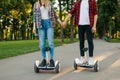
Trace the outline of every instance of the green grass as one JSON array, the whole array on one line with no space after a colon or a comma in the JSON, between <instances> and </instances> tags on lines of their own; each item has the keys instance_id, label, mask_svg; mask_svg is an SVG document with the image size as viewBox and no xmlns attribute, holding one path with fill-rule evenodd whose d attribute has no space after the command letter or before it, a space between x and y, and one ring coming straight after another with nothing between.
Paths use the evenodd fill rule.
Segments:
<instances>
[{"instance_id":1,"label":"green grass","mask_svg":"<svg viewBox=\"0 0 120 80\"><path fill-rule=\"evenodd\" d=\"M0 59L2 59L6 58L20 55L29 53L37 51L39 51L39 44L38 40L23 40L19 41L6 41L0 42ZM61 40L59 39L55 39L55 46L61 46L62 44L61 45ZM69 39L64 39L64 44L66 44L71 43ZM74 39L74 42L78 41L78 39Z\"/></svg>"},{"instance_id":2,"label":"green grass","mask_svg":"<svg viewBox=\"0 0 120 80\"><path fill-rule=\"evenodd\" d=\"M108 41L110 42L120 42L120 39L112 39L110 40Z\"/></svg>"}]
</instances>

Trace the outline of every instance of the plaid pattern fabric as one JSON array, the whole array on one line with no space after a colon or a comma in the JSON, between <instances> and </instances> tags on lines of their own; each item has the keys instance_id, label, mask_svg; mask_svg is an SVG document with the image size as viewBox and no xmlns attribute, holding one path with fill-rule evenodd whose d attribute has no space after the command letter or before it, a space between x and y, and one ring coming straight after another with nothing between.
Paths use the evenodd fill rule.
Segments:
<instances>
[{"instance_id":1,"label":"plaid pattern fabric","mask_svg":"<svg viewBox=\"0 0 120 80\"><path fill-rule=\"evenodd\" d=\"M41 15L39 2L36 2L33 7L33 20L35 23L37 27L41 27Z\"/></svg>"},{"instance_id":2,"label":"plaid pattern fabric","mask_svg":"<svg viewBox=\"0 0 120 80\"><path fill-rule=\"evenodd\" d=\"M41 14L39 2L36 2L33 7L33 20L35 23L37 28L41 27L39 28L43 27L41 25ZM57 19L58 18L56 14L55 13L52 3L50 3L51 7L49 11L48 12L49 17L51 22L52 27L55 27L56 23L55 19Z\"/></svg>"},{"instance_id":3,"label":"plaid pattern fabric","mask_svg":"<svg viewBox=\"0 0 120 80\"><path fill-rule=\"evenodd\" d=\"M94 15L98 14L97 4L95 0L89 0L89 14L90 26L92 27L94 23ZM80 5L82 0L78 0L78 2L77 0L70 12L71 15L74 15L75 13L75 24L77 27L79 22L80 18L79 20L80 9Z\"/></svg>"}]
</instances>

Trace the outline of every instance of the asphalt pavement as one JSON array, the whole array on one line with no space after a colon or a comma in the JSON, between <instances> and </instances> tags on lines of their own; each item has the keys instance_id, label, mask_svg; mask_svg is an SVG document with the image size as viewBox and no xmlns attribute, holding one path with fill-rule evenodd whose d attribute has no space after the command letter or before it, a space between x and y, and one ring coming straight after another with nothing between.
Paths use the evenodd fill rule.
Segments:
<instances>
[{"instance_id":1,"label":"asphalt pavement","mask_svg":"<svg viewBox=\"0 0 120 80\"><path fill-rule=\"evenodd\" d=\"M0 60L0 80L120 80L120 43L110 43L103 40L97 39L95 39L94 42L94 59L98 60L99 61L99 65L100 69L98 72L94 72L94 70L90 68L78 68L78 70L74 70L73 65L74 60L75 58L79 58L80 53L79 50L79 44L78 42L70 44L64 44L63 46L55 47L55 60L59 60L60 62L60 73L57 74L53 72L47 72L35 73L34 70L34 66L35 60L42 60L41 55L39 51L23 55L18 56L5 59ZM87 48L87 41L85 44ZM32 49L32 46L31 47Z\"/></svg>"}]
</instances>

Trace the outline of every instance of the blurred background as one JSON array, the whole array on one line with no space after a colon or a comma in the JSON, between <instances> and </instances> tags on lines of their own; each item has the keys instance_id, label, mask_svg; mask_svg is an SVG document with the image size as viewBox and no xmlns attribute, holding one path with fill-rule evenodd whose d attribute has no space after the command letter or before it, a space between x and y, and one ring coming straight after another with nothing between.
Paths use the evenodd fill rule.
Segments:
<instances>
[{"instance_id":1,"label":"blurred background","mask_svg":"<svg viewBox=\"0 0 120 80\"><path fill-rule=\"evenodd\" d=\"M4 41L21 40L30 40L35 39L35 37L33 33L32 34L33 20L33 4L38 0L0 0L0 41ZM116 39L120 40L120 0L97 0L98 8L98 14L97 31L94 35L95 38L101 38L107 40ZM74 38L78 38L77 29L74 24L74 17L72 17L69 21L67 25L64 29L60 27L59 23L56 24L55 33L55 38L60 38L62 43L63 42L65 38L70 38L71 42L72 40L73 42ZM67 15L69 11L72 7L76 0L51 0L51 1L54 5L55 11L56 13L63 22L64 20L64 19Z\"/></svg>"}]
</instances>

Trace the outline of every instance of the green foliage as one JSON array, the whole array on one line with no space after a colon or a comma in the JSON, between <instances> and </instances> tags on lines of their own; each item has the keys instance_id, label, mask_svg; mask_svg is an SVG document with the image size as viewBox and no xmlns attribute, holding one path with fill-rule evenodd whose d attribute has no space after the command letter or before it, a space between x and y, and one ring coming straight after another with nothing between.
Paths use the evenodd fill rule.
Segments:
<instances>
[{"instance_id":1,"label":"green foliage","mask_svg":"<svg viewBox=\"0 0 120 80\"><path fill-rule=\"evenodd\" d=\"M113 43L117 42L115 43L120 43L120 39L112 39L108 41L111 42L115 42Z\"/></svg>"},{"instance_id":2,"label":"green foliage","mask_svg":"<svg viewBox=\"0 0 120 80\"><path fill-rule=\"evenodd\" d=\"M114 39L120 39L120 31L116 31L114 34Z\"/></svg>"},{"instance_id":3,"label":"green foliage","mask_svg":"<svg viewBox=\"0 0 120 80\"><path fill-rule=\"evenodd\" d=\"M20 40L22 36L22 39L28 39L26 35L29 33L25 31L29 31L30 32L29 36L30 36L32 40L31 34L32 36L32 28L33 22L32 15L33 4L38 0L1 0L0 5L0 19L2 19L2 22L0 22L0 30L1 28L0 35L0 40L3 40L5 36L4 35L7 35L7 30L6 26L9 27L11 32L8 34L10 34L10 38L9 40L14 40L18 39L16 37L19 37ZM103 36L107 33L109 32L109 24L111 20L112 19L110 18L114 16L115 18L114 22L115 24L114 28L112 30L112 35L114 35L118 29L119 32L120 30L120 24L119 26L120 20L120 0L118 3L118 0L97 0L98 6L98 12L99 14L97 26L97 30L98 36L102 37ZM68 12L67 11L72 8L73 5L76 0L55 0L51 0L53 4L56 4L56 2L54 1L57 1L57 7L55 9L57 10L55 10L58 16L59 15L60 19L64 20L67 15ZM71 23L69 21L65 29L63 29L64 38L65 37L70 38L71 36L71 30L73 30L75 37L76 31L76 27L71 27L73 28L69 27L74 25L69 24ZM61 34L61 28L58 22L57 23L55 30L55 38L60 38ZM61 12L58 10L60 10L60 6L58 2L60 1L61 5ZM14 34L20 31L19 36L16 34ZM15 35L15 38L13 39L12 36ZM63 14L61 16L60 13L61 13ZM6 34L5 33L6 31Z\"/></svg>"},{"instance_id":4,"label":"green foliage","mask_svg":"<svg viewBox=\"0 0 120 80\"><path fill-rule=\"evenodd\" d=\"M111 19L108 24L108 26L111 26L112 28L112 30L115 26L115 24L114 20Z\"/></svg>"},{"instance_id":5,"label":"green foliage","mask_svg":"<svg viewBox=\"0 0 120 80\"><path fill-rule=\"evenodd\" d=\"M120 5L120 4L118 4L117 0L98 0L98 11L99 15L97 27L98 34L102 37L103 35L104 37L106 33L109 32L109 25L113 25L111 26L114 27L114 31L117 27L117 23L118 24L116 21L116 18L118 18L116 14L117 13L118 15L117 9L120 9L120 8L117 7ZM115 18L114 23L115 23L114 25L111 19L114 15ZM114 32L113 33L114 35Z\"/></svg>"}]
</instances>

